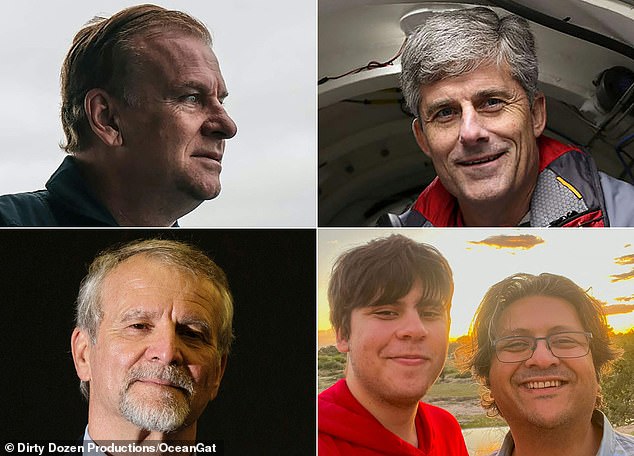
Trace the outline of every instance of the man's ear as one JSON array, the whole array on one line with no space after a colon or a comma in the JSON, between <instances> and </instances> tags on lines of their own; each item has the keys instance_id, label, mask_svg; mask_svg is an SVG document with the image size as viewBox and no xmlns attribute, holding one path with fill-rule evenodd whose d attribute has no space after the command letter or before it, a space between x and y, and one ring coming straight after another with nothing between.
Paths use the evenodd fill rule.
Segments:
<instances>
[{"instance_id":1,"label":"man's ear","mask_svg":"<svg viewBox=\"0 0 634 456\"><path fill-rule=\"evenodd\" d=\"M95 135L106 145L114 147L121 146L123 142L119 126L118 107L118 101L109 94L105 90L96 88L88 91L84 100L84 106L90 127Z\"/></svg>"},{"instance_id":2,"label":"man's ear","mask_svg":"<svg viewBox=\"0 0 634 456\"><path fill-rule=\"evenodd\" d=\"M545 97L543 93L537 93L534 100L533 105L531 109L531 113L533 122L533 126L534 134L536 138L540 136L543 132L545 128L547 120L546 101Z\"/></svg>"},{"instance_id":3,"label":"man's ear","mask_svg":"<svg viewBox=\"0 0 634 456\"><path fill-rule=\"evenodd\" d=\"M426 154L424 155L430 156L429 152L429 144L425 133L423 130L422 124L420 118L416 117L412 122L412 130L419 148Z\"/></svg>"},{"instance_id":4,"label":"man's ear","mask_svg":"<svg viewBox=\"0 0 634 456\"><path fill-rule=\"evenodd\" d=\"M84 381L91 381L90 355L90 350L92 346L90 339L87 333L79 328L75 328L71 336L71 347L73 359L76 371L79 378Z\"/></svg>"},{"instance_id":5,"label":"man's ear","mask_svg":"<svg viewBox=\"0 0 634 456\"><path fill-rule=\"evenodd\" d=\"M347 337L343 337L343 333L341 328L336 331L336 346L339 352L343 353L347 353L349 350L349 338Z\"/></svg>"}]
</instances>

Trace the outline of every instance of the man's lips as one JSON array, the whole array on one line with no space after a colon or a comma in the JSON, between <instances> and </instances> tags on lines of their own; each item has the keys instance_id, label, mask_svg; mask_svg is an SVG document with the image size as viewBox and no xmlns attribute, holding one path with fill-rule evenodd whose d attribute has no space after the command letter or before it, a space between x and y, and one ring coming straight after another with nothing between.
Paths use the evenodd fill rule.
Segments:
<instances>
[{"instance_id":1,"label":"man's lips","mask_svg":"<svg viewBox=\"0 0 634 456\"><path fill-rule=\"evenodd\" d=\"M492 162L498 159L503 156L505 152L494 154L489 154L467 159L456 161L457 165L462 166L475 166L484 164Z\"/></svg>"},{"instance_id":2,"label":"man's lips","mask_svg":"<svg viewBox=\"0 0 634 456\"><path fill-rule=\"evenodd\" d=\"M214 152L210 151L209 152L205 151L200 151L192 154L191 157L197 158L201 158L215 161L216 162L221 163L223 154L221 153Z\"/></svg>"},{"instance_id":3,"label":"man's lips","mask_svg":"<svg viewBox=\"0 0 634 456\"><path fill-rule=\"evenodd\" d=\"M151 378L143 378L141 379L137 379L135 382L143 383L151 386L153 385L165 387L170 387L176 389L182 390L184 393L188 394L187 390L180 386L169 381L159 379Z\"/></svg>"},{"instance_id":4,"label":"man's lips","mask_svg":"<svg viewBox=\"0 0 634 456\"><path fill-rule=\"evenodd\" d=\"M424 355L418 354L398 354L394 355L387 356L387 358L393 361L403 365L410 366L415 366L420 365L430 360L430 358Z\"/></svg>"},{"instance_id":5,"label":"man's lips","mask_svg":"<svg viewBox=\"0 0 634 456\"><path fill-rule=\"evenodd\" d=\"M520 383L520 386L531 391L541 392L545 392L552 391L566 385L568 382L561 378L534 378L536 379L525 380Z\"/></svg>"}]
</instances>

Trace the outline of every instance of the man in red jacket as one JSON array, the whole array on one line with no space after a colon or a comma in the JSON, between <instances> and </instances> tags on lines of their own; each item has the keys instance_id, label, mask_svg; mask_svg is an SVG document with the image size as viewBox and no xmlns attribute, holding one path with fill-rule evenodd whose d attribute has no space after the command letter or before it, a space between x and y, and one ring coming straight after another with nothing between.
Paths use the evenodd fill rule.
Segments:
<instances>
[{"instance_id":1,"label":"man in red jacket","mask_svg":"<svg viewBox=\"0 0 634 456\"><path fill-rule=\"evenodd\" d=\"M392 235L353 249L339 257L332 272L328 292L331 322L336 332L338 350L347 354L348 361L345 378L320 394L318 403L319 455L383 455L468 456L460 428L455 418L446 411L419 401L442 370L447 353L450 318L449 314L453 292L452 272L446 260L435 248L400 235Z\"/></svg>"},{"instance_id":2,"label":"man in red jacket","mask_svg":"<svg viewBox=\"0 0 634 456\"><path fill-rule=\"evenodd\" d=\"M415 138L422 151L431 159L438 177L425 188L411 208L401 215L387 214L377 222L382 226L529 226L536 227L559 226L634 226L634 186L599 172L591 155L542 135L546 125L546 102L544 94L538 90L538 64L533 35L527 21L515 15L500 17L491 9L478 7L433 15L410 36L402 56L401 86L409 110L415 117L412 127Z\"/></svg>"}]
</instances>

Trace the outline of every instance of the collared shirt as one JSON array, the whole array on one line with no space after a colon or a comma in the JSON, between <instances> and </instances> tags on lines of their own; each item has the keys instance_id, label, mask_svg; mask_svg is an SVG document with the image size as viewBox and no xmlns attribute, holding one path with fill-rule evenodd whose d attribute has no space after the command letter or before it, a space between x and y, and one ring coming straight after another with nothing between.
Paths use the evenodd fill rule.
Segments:
<instances>
[{"instance_id":1,"label":"collared shirt","mask_svg":"<svg viewBox=\"0 0 634 456\"><path fill-rule=\"evenodd\" d=\"M83 456L107 456L102 451L98 450L95 443L89 434L88 427L87 425L86 427L83 440L84 447ZM88 442L89 443L95 444L95 446L87 446Z\"/></svg>"},{"instance_id":2,"label":"collared shirt","mask_svg":"<svg viewBox=\"0 0 634 456\"><path fill-rule=\"evenodd\" d=\"M602 412L595 410L592 416L592 422L603 429L603 435L599 449L596 456L630 456L634 455L634 436L626 435L615 431L611 424ZM490 456L511 456L515 445L510 431L505 438L502 447L496 452Z\"/></svg>"},{"instance_id":3,"label":"collared shirt","mask_svg":"<svg viewBox=\"0 0 634 456\"><path fill-rule=\"evenodd\" d=\"M94 441L91 437L88 430L88 426L86 426L85 431L83 438L83 456L109 456L100 450L98 445ZM197 453L195 451L191 453L190 452L190 456L196 456ZM94 445L88 445L89 443ZM139 454L143 454L141 451Z\"/></svg>"}]
</instances>

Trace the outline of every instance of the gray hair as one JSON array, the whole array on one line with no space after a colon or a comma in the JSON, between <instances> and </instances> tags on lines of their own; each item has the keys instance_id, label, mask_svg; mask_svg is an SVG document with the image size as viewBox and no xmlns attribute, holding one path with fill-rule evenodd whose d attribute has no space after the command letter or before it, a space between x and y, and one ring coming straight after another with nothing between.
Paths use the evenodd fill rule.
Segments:
<instances>
[{"instance_id":1,"label":"gray hair","mask_svg":"<svg viewBox=\"0 0 634 456\"><path fill-rule=\"evenodd\" d=\"M137 255L143 255L166 265L175 267L196 277L208 280L213 284L216 292L219 309L216 331L219 356L228 355L234 338L232 329L233 311L233 301L226 275L223 270L200 249L184 242L158 239L138 240L122 245L115 246L102 252L95 258L89 267L88 273L81 283L76 304L76 326L87 333L92 344L96 344L98 327L103 316L101 301L104 281L110 272L127 259ZM89 398L88 382L81 381L80 389L85 398Z\"/></svg>"},{"instance_id":2,"label":"gray hair","mask_svg":"<svg viewBox=\"0 0 634 456\"><path fill-rule=\"evenodd\" d=\"M419 107L421 99L421 86L447 78L469 73L486 64L508 65L512 76L524 88L531 106L537 93L538 67L534 38L527 21L519 16L511 15L500 18L492 9L477 7L433 15L410 36L402 55L401 85L407 106L412 114L419 116Z\"/></svg>"}]
</instances>

